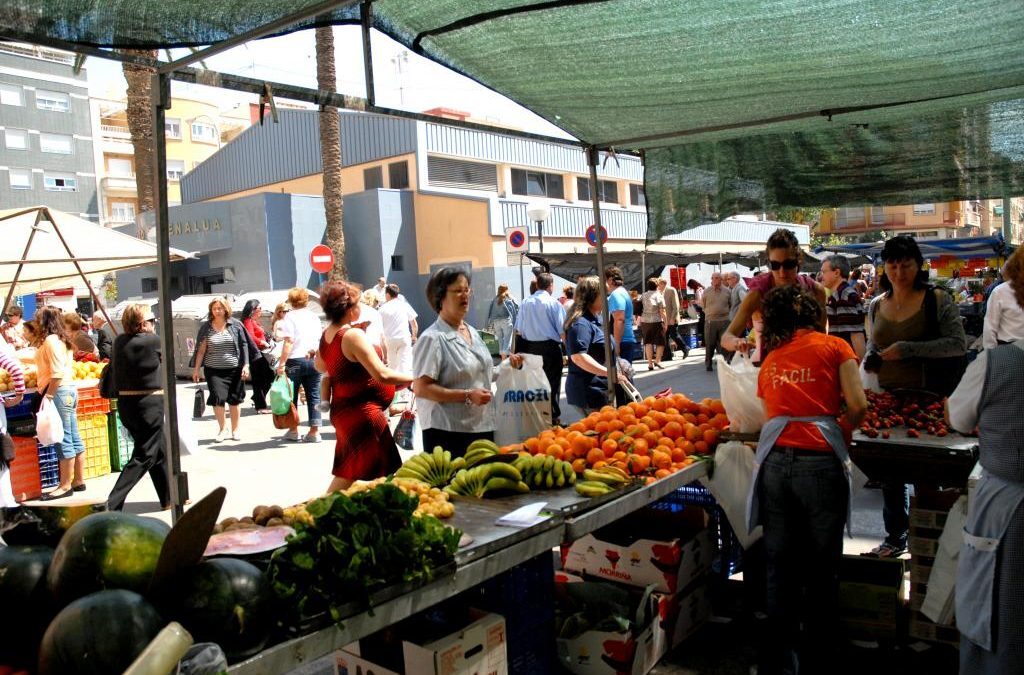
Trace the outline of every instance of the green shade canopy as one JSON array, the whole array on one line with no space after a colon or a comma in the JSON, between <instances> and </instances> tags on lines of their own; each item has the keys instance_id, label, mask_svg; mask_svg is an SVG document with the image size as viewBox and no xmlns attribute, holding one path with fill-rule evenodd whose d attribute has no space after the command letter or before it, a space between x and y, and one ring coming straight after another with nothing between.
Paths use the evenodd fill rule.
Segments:
<instances>
[{"instance_id":1,"label":"green shade canopy","mask_svg":"<svg viewBox=\"0 0 1024 675\"><path fill-rule=\"evenodd\" d=\"M372 3L374 26L414 50L488 86L532 110L588 144L625 150L648 150L648 190L654 237L747 208L931 201L1023 193L1024 2L1000 0L506 0L378 0ZM312 0L0 0L0 35L41 43L57 40L84 45L156 47L209 44L320 4ZM357 6L309 19L289 29L359 21Z\"/></svg>"}]
</instances>

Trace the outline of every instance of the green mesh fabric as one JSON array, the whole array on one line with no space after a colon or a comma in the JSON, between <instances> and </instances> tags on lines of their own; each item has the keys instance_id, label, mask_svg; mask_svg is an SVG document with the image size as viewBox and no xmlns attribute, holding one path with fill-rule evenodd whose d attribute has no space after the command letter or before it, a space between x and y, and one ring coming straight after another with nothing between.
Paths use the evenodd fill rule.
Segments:
<instances>
[{"instance_id":1,"label":"green mesh fabric","mask_svg":"<svg viewBox=\"0 0 1024 675\"><path fill-rule=\"evenodd\" d=\"M648 193L653 225L649 239L749 207L905 203L929 198L987 197L1021 193L1021 101L1024 97L1024 1L1008 0L376 0L373 5L375 27L422 54L469 76L520 103L589 144L648 152ZM0 35L32 41L61 40L89 45L154 47L208 44L315 5L313 0L0 0ZM348 8L279 31L357 20L357 10Z\"/></svg>"}]
</instances>

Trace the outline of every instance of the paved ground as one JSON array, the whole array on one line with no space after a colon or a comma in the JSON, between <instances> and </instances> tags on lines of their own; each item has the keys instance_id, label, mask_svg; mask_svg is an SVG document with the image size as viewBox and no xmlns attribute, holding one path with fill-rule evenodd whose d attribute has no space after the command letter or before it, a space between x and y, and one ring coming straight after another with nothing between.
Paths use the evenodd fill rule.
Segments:
<instances>
[{"instance_id":1,"label":"paved ground","mask_svg":"<svg viewBox=\"0 0 1024 675\"><path fill-rule=\"evenodd\" d=\"M217 428L212 413L192 423L192 431L199 440L199 448L195 453L182 457L182 468L188 473L191 496L198 498L218 486L225 486L228 492L222 516L243 516L259 503L287 505L303 501L327 489L335 440L333 429L326 427L320 444L290 443L281 440L282 432L275 430L270 416L256 415L251 408L245 408L241 423L242 441L211 442ZM757 656L754 637L762 630L742 617L735 620L713 622L669 656L654 670L655 675L672 675L696 673L748 673ZM697 400L718 395L717 374L705 371L702 350L694 350L688 360L678 359L651 373L640 363L635 383L642 394L652 394L669 386ZM923 650L862 649L844 657L845 662L880 673L897 672L932 672L955 672L955 660L947 653L931 649ZM880 491L866 490L855 498L852 528L854 537L845 541L845 552L855 554L869 549L878 543L883 535ZM130 494L126 510L170 520L169 512L160 512L153 488L147 477ZM81 496L96 500L104 499L119 474L113 474L88 481L88 491ZM178 387L179 402L191 407L196 385L181 382ZM571 412L563 417L567 423L575 420ZM563 410L570 411L563 398Z\"/></svg>"}]
</instances>

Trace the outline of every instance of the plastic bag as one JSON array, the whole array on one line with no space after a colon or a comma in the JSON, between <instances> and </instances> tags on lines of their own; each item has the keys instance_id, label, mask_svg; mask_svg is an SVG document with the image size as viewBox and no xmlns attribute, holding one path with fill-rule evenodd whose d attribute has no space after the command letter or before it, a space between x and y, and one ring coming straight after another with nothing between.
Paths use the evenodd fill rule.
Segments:
<instances>
[{"instance_id":1,"label":"plastic bag","mask_svg":"<svg viewBox=\"0 0 1024 675\"><path fill-rule=\"evenodd\" d=\"M494 399L496 410L496 423L495 440L498 445L514 444L536 435L551 426L552 422L551 412L550 385L543 371L543 358L537 355L525 354L523 364L520 369L513 368L506 359L499 368L497 380L497 393Z\"/></svg>"},{"instance_id":2,"label":"plastic bag","mask_svg":"<svg viewBox=\"0 0 1024 675\"><path fill-rule=\"evenodd\" d=\"M859 367L860 376L863 388L867 391L872 391L878 393L884 392L879 383L878 373L866 371L863 360L862 360Z\"/></svg>"},{"instance_id":3,"label":"plastic bag","mask_svg":"<svg viewBox=\"0 0 1024 675\"><path fill-rule=\"evenodd\" d=\"M285 415L289 413L293 398L293 392L291 382L286 375L282 374L277 377L270 387L268 398L270 407L273 414L278 415Z\"/></svg>"},{"instance_id":4,"label":"plastic bag","mask_svg":"<svg viewBox=\"0 0 1024 675\"><path fill-rule=\"evenodd\" d=\"M62 442L64 434L63 424L59 413L52 399L44 396L37 414L36 425L37 437L40 445L47 446Z\"/></svg>"},{"instance_id":5,"label":"plastic bag","mask_svg":"<svg viewBox=\"0 0 1024 675\"><path fill-rule=\"evenodd\" d=\"M417 422L416 424L415 399L414 397L407 410L403 411L393 433L393 437L397 446L405 450L410 451L414 449L414 444Z\"/></svg>"},{"instance_id":6,"label":"plastic bag","mask_svg":"<svg viewBox=\"0 0 1024 675\"><path fill-rule=\"evenodd\" d=\"M740 544L746 549L762 537L762 527L757 525L752 532L747 532L746 519L746 511L748 498L753 480L754 452L743 443L731 441L718 446L715 452L713 473L710 477L701 479L723 510Z\"/></svg>"},{"instance_id":7,"label":"plastic bag","mask_svg":"<svg viewBox=\"0 0 1024 675\"><path fill-rule=\"evenodd\" d=\"M739 433L752 433L760 431L765 421L763 403L757 396L757 386L758 370L745 355L737 352L731 364L727 363L721 355L715 355L722 403L730 423L730 430Z\"/></svg>"}]
</instances>

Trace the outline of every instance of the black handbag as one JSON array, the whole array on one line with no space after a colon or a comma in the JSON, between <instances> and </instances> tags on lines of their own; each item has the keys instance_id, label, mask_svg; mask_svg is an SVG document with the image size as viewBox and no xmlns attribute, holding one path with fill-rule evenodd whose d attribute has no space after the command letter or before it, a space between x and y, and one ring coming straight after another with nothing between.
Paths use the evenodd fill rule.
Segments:
<instances>
[{"instance_id":1,"label":"black handbag","mask_svg":"<svg viewBox=\"0 0 1024 675\"><path fill-rule=\"evenodd\" d=\"M0 460L1 458L0 465L10 465L14 460L16 456L15 446L12 437L6 432L0 436Z\"/></svg>"},{"instance_id":2,"label":"black handbag","mask_svg":"<svg viewBox=\"0 0 1024 675\"><path fill-rule=\"evenodd\" d=\"M113 363L109 362L103 370L100 378L98 387L100 396L105 399L116 399L118 392L115 379L113 372Z\"/></svg>"},{"instance_id":3,"label":"black handbag","mask_svg":"<svg viewBox=\"0 0 1024 675\"><path fill-rule=\"evenodd\" d=\"M201 388L196 390L194 398L193 414L193 418L197 419L202 417L205 413L206 409L206 402L203 389Z\"/></svg>"}]
</instances>

